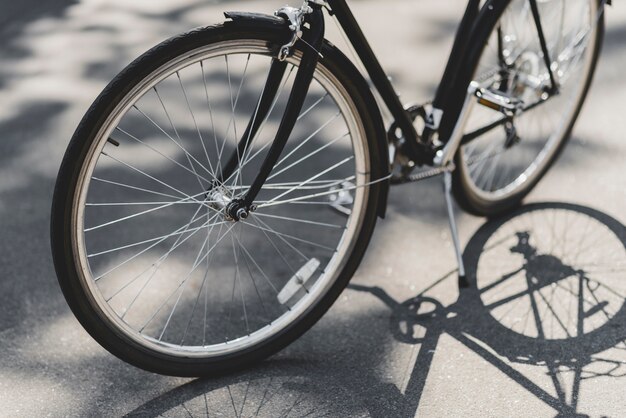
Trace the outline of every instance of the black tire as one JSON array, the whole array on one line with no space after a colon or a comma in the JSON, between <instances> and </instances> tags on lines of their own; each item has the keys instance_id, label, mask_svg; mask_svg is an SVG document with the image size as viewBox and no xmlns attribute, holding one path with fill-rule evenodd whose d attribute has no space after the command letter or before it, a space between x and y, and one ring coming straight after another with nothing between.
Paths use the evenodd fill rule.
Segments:
<instances>
[{"instance_id":1,"label":"black tire","mask_svg":"<svg viewBox=\"0 0 626 418\"><path fill-rule=\"evenodd\" d=\"M504 172L517 164L522 157L506 151L499 152L510 160L500 164L498 153L486 146L496 141L506 142L506 134L503 128L493 129L464 147L460 147L455 157L456 168L453 177L453 192L459 206L469 213L480 216L495 216L519 206L524 198L537 184L556 160L566 145L579 115L592 82L602 45L604 33L604 15L601 6L603 2L599 0L589 0L592 13L591 24L595 26L594 40L590 41L589 50L590 61L582 79L575 82L575 88L580 88L578 97L563 119L559 135L556 127L550 134L545 143L532 161L519 163L519 168L512 168L513 173L512 180L494 180L497 173L502 176ZM473 159L483 166L475 170L480 172L479 177L487 170L491 175L491 183L480 186L476 185L481 179L473 179L467 161ZM469 60L476 63L476 68L472 71L475 80L479 79L480 63L483 59L483 52L488 61L489 40L477 53L479 58ZM520 6L522 0L514 0L509 3L502 16L506 16L507 10L514 15L521 14L513 8ZM540 114L553 99L549 99L546 103L524 113L522 117ZM464 150L479 143L475 148L480 148L480 141L484 141L484 153L492 156L482 157L479 151L468 151L467 157ZM496 35L500 20L491 29L491 34L488 38L492 44L496 41ZM473 132L480 126L484 126L484 123L466 129L465 133ZM485 160L491 161L492 167L485 169ZM536 145L532 143L526 147L531 149L531 156ZM522 134L519 144L524 144L526 137ZM545 68L545 64L540 63L538 68ZM523 59L520 66L528 64ZM532 168L530 164L537 164L537 168ZM595 6L598 16L592 11ZM520 145L513 145L513 150ZM520 182L523 175L526 179Z\"/></svg>"},{"instance_id":2,"label":"black tire","mask_svg":"<svg viewBox=\"0 0 626 418\"><path fill-rule=\"evenodd\" d=\"M79 195L80 181L101 130L116 107L150 74L178 57L205 46L233 40L260 40L275 50L284 40L284 31L261 28L242 28L230 22L222 25L200 28L165 41L144 54L127 67L106 87L87 112L72 138L59 171L52 206L51 241L54 263L60 285L67 301L75 316L92 337L111 353L129 363L152 372L178 376L210 376L239 369L273 354L299 337L319 320L340 294L356 270L365 252L375 226L380 195L385 186L378 182L368 184L362 217L349 250L334 281L294 320L274 334L236 352L210 356L174 355L157 350L135 338L110 319L87 282L91 277L85 278L77 261L76 223L77 205L73 205ZM367 156L372 181L382 176L377 143L378 115L372 114L374 100L358 72L334 46L324 43L323 56L318 67L335 77L350 103L357 111L353 116L364 133L364 146Z\"/></svg>"}]
</instances>

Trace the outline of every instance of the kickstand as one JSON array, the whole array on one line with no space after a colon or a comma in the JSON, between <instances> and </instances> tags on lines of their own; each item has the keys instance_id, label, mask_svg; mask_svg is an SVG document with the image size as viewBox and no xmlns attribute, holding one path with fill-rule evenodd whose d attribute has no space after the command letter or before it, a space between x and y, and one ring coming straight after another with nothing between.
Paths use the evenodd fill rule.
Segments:
<instances>
[{"instance_id":1,"label":"kickstand","mask_svg":"<svg viewBox=\"0 0 626 418\"><path fill-rule=\"evenodd\" d=\"M453 242L458 265L459 277L459 288L465 288L469 287L469 283L467 279L458 232L456 221L453 209L451 191L452 193L452 175L450 171L446 171L443 176L444 186L444 193L445 197L450 228Z\"/></svg>"}]
</instances>

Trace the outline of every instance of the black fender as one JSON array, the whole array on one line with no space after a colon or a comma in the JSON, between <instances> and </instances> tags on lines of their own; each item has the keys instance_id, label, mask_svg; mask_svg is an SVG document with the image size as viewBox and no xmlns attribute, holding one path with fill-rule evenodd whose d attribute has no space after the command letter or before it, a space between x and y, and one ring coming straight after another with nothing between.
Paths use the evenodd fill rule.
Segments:
<instances>
[{"instance_id":1,"label":"black fender","mask_svg":"<svg viewBox=\"0 0 626 418\"><path fill-rule=\"evenodd\" d=\"M243 12L230 11L228 12L224 12L224 16L232 21L232 23L243 27L250 27L257 28L261 27L269 29L273 29L284 30L286 34L292 34L289 30L287 21L281 17L259 13Z\"/></svg>"},{"instance_id":2,"label":"black fender","mask_svg":"<svg viewBox=\"0 0 626 418\"><path fill-rule=\"evenodd\" d=\"M390 183L389 177L390 173L389 148L386 131L380 110L368 83L352 62L335 46L327 40L324 40L322 51L322 55L347 72L358 89L369 114L364 116L370 119L375 130L376 148L370 151L378 153L379 169L380 177L372 180L374 181L380 181L380 188L378 208L378 215L381 219L385 217Z\"/></svg>"},{"instance_id":3,"label":"black fender","mask_svg":"<svg viewBox=\"0 0 626 418\"><path fill-rule=\"evenodd\" d=\"M380 182L380 188L378 210L378 217L385 218L390 183L389 179L381 180L389 177L390 171L389 152L386 131L379 107L365 78L350 60L335 46L329 41L325 39L322 46L322 54L325 59L333 62L344 71L349 73L350 77L358 89L369 114L366 115L373 125L375 130L377 150L371 150L378 153L380 177L372 180ZM268 30L285 31L285 43L289 41L292 33L289 29L287 21L281 17L258 13L242 12L224 12L225 17L231 20L227 24L237 25L248 28L257 28Z\"/></svg>"}]
</instances>

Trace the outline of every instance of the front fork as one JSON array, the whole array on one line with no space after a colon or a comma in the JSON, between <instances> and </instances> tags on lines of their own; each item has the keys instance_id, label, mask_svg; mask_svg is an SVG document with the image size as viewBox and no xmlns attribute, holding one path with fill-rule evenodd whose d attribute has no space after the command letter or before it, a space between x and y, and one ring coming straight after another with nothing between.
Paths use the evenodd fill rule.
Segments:
<instances>
[{"instance_id":1,"label":"front fork","mask_svg":"<svg viewBox=\"0 0 626 418\"><path fill-rule=\"evenodd\" d=\"M242 198L233 199L226 208L227 216L236 221L247 217L250 211L255 209L253 203L278 160L293 130L301 111L311 83L319 59L325 31L324 18L321 5L312 1L306 3L300 9L290 8L280 9L277 14L284 17L288 20L292 34L292 40L281 47L276 58L273 58L267 80L256 109L233 154L222 169L218 182L222 182L231 177L236 169L241 166L244 157L253 139L272 108L287 67L286 57L293 52L292 47L299 38L305 46L293 86L280 124L273 142L251 186ZM302 27L306 22L310 28L302 32Z\"/></svg>"}]
</instances>

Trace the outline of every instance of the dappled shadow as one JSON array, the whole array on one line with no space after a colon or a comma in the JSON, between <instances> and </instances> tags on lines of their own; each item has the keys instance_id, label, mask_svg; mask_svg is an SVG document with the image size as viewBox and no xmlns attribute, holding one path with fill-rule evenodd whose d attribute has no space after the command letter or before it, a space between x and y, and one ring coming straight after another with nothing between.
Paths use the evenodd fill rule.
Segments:
<instances>
[{"instance_id":1,"label":"dappled shadow","mask_svg":"<svg viewBox=\"0 0 626 418\"><path fill-rule=\"evenodd\" d=\"M0 113L0 207L2 244L0 254L3 276L0 286L0 347L4 353L0 362L0 374L15 381L10 389L28 399L29 385L41 384L37 398L46 402L40 409L64 411L68 404L84 415L95 415L114 398L123 399L115 412L119 413L183 381L154 376L131 368L105 353L90 340L70 315L54 277L48 242L49 208L57 169L72 132L89 104L116 73L141 52L166 37L195 26L219 21L223 17L205 1L191 1L163 6L122 1L80 3L60 0L15 2L3 6L0 79L2 102ZM255 371L223 380L195 381L140 407L136 412L154 415L150 410L184 412L186 401L222 390L217 406L229 401L223 391L228 384L237 386L240 396L243 382L261 379L256 394L264 397L260 390L266 377L275 375L281 389L273 389L272 405L281 408L291 405L284 396L303 406L333 402L325 411L339 415L404 416L415 410L427 378L418 371L412 381L414 398L410 399L393 384L384 381L373 371L363 371L362 364L375 364L389 353L391 344L387 341L374 347L375 340L390 335L386 330L377 330L366 346L353 350L371 329L371 317L357 314L322 323L311 331L317 342L306 340ZM406 186L392 196L391 209L401 215L414 215L416 205L433 224L445 226L445 213L440 209L440 183L429 182L416 186ZM615 27L607 32L607 58L613 64L621 52L623 28ZM451 39L454 19L443 19L432 24L439 28L429 41L437 48ZM437 301L417 298L393 313L408 323L414 320L410 309ZM499 354L520 362L529 354L534 365L542 358L538 354L507 351L502 343ZM414 79L397 69L392 69L401 91L412 91ZM455 322L428 320L436 324L430 327L430 335L455 329ZM248 2L245 8L272 11L266 2ZM565 153L564 164L573 165L583 157L577 153ZM425 74L424 90L434 90L436 76ZM427 370L428 357L425 353L418 361L419 370ZM605 338L606 344L582 341L603 350L615 338ZM582 348L575 356L582 364L590 359ZM589 158L606 150L599 145L583 156ZM399 341L412 341L405 333L393 331ZM300 362L284 362L284 356L300 358ZM435 340L420 341L424 349ZM389 315L385 310L374 313L385 318ZM54 404L54 398L63 400L67 405ZM552 405L561 406L561 400L554 400ZM616 339L623 328L616 327ZM548 360L559 359L554 352ZM192 128L183 133L191 136ZM84 373L74 378L77 370ZM384 292L375 291L383 299Z\"/></svg>"}]
</instances>

